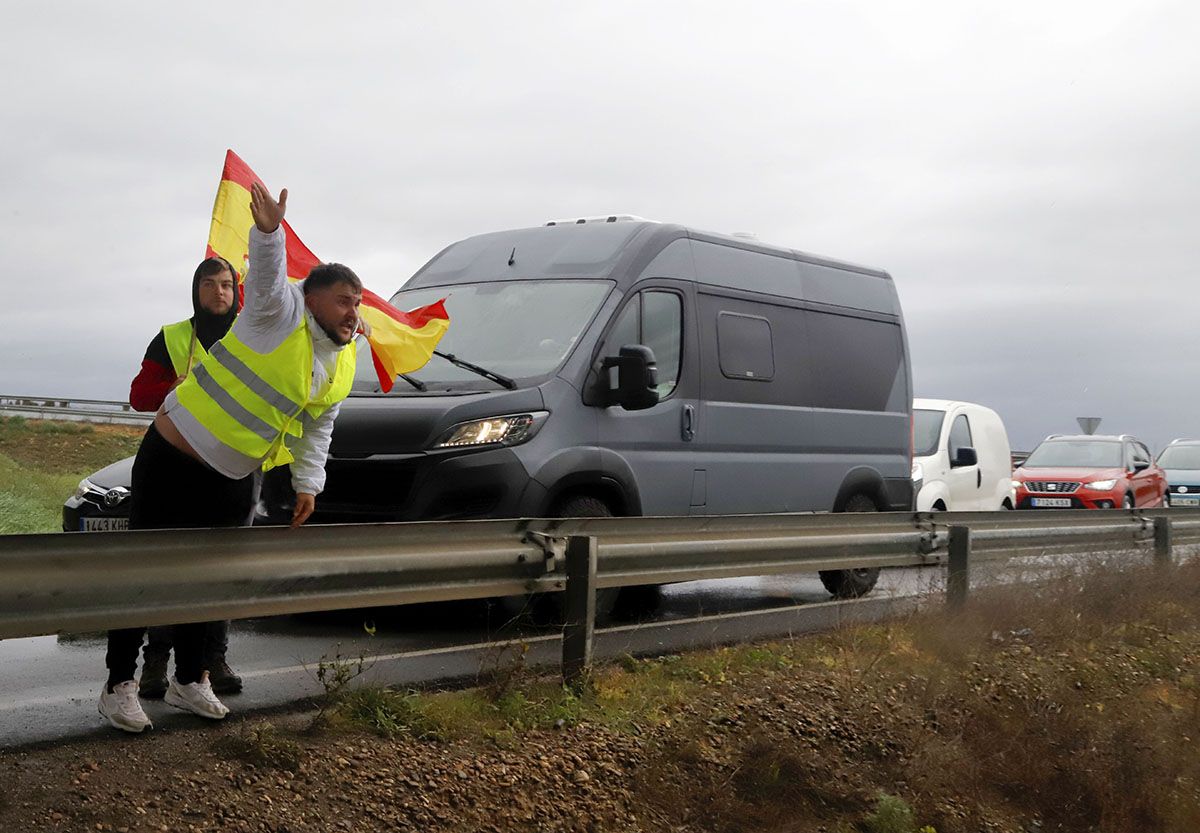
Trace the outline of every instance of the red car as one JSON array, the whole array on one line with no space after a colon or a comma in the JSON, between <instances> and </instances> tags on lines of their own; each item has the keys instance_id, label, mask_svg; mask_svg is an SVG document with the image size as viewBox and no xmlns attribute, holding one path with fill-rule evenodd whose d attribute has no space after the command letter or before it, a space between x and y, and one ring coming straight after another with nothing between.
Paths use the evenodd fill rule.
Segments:
<instances>
[{"instance_id":1,"label":"red car","mask_svg":"<svg viewBox=\"0 0 1200 833\"><path fill-rule=\"evenodd\" d=\"M1013 474L1018 509L1061 508L1099 509L1120 508L1155 508L1165 506L1167 483L1165 474L1155 462L1146 445L1129 435L1113 436L1080 435L1076 436L1053 435L1040 444Z\"/></svg>"}]
</instances>

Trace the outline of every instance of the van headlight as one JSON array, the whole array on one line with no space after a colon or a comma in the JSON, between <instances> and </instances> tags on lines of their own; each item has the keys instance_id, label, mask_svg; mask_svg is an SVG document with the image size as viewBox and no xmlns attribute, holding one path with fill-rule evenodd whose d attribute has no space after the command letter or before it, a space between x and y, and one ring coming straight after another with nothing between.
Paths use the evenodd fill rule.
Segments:
<instances>
[{"instance_id":1,"label":"van headlight","mask_svg":"<svg viewBox=\"0 0 1200 833\"><path fill-rule=\"evenodd\" d=\"M433 444L433 448L451 448L493 445L514 446L527 441L535 435L550 413L542 411L522 414L498 416L474 420L455 425Z\"/></svg>"},{"instance_id":2,"label":"van headlight","mask_svg":"<svg viewBox=\"0 0 1200 833\"><path fill-rule=\"evenodd\" d=\"M911 470L911 479L915 482L923 481L923 466L919 463L913 463Z\"/></svg>"}]
</instances>

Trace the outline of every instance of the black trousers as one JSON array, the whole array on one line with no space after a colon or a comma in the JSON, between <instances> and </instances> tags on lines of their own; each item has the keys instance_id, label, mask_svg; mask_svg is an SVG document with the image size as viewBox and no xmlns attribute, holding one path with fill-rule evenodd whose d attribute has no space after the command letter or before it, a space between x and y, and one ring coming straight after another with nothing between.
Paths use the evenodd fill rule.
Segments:
<instances>
[{"instance_id":1,"label":"black trousers","mask_svg":"<svg viewBox=\"0 0 1200 833\"><path fill-rule=\"evenodd\" d=\"M149 662L152 658L167 661L171 652L173 643L172 632L173 626L155 626L147 629L146 641L143 649L144 661ZM206 660L224 659L228 648L228 634L230 621L225 620L208 623L205 634L204 655Z\"/></svg>"},{"instance_id":2,"label":"black trousers","mask_svg":"<svg viewBox=\"0 0 1200 833\"><path fill-rule=\"evenodd\" d=\"M180 529L242 526L251 511L254 497L254 478L250 476L237 480L227 478L173 447L151 425L141 443L132 469L130 529ZM182 684L198 682L205 668L205 639L210 623L190 623L171 626L171 634L176 653L175 678ZM145 627L109 631L106 658L109 687L134 678Z\"/></svg>"}]
</instances>

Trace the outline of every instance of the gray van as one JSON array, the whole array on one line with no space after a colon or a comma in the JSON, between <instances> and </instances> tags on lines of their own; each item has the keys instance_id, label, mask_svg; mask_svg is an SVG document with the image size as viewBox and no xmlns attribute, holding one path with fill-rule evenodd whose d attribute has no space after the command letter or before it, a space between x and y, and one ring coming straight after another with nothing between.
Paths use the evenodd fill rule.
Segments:
<instances>
[{"instance_id":1,"label":"gray van","mask_svg":"<svg viewBox=\"0 0 1200 833\"><path fill-rule=\"evenodd\" d=\"M646 515L666 516L831 511L911 510L911 381L905 331L897 294L889 274L746 239L653 222L609 217L478 235L452 244L424 265L390 301L405 310L445 298L452 323L435 356L423 369L398 380L391 394L380 394L370 361L360 362L360 376L335 425L325 492L318 498L316 522L343 522L553 516ZM873 588L878 570L823 572L825 587L839 597L858 596Z\"/></svg>"}]
</instances>

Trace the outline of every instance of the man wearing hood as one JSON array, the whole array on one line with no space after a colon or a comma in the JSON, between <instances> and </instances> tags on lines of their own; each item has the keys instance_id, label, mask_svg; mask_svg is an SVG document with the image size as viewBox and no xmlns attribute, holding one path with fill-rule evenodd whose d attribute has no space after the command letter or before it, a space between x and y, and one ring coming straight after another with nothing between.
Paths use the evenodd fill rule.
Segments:
<instances>
[{"instance_id":1,"label":"man wearing hood","mask_svg":"<svg viewBox=\"0 0 1200 833\"><path fill-rule=\"evenodd\" d=\"M193 276L192 295L193 317L163 326L148 345L139 373L130 386L130 404L135 410L155 412L161 407L169 392L183 382L194 367L202 361L216 342L228 332L239 311L240 303L235 271L223 257L209 257L200 263ZM107 661L111 678L101 698L100 710L119 728L125 728L116 701L120 698L111 689L131 681L144 628L110 631ZM167 668L172 645L171 627L149 627L145 646L140 686L133 686L143 698L162 699L168 687ZM227 664L228 621L207 623L204 643L205 665L214 691L223 695L241 691L242 681Z\"/></svg>"},{"instance_id":2,"label":"man wearing hood","mask_svg":"<svg viewBox=\"0 0 1200 833\"><path fill-rule=\"evenodd\" d=\"M131 384L130 404L137 411L156 412L167 396L207 354L212 345L227 333L240 309L235 275L229 263L221 257L210 257L201 262L195 271L192 286L193 317L164 326L149 344L139 372Z\"/></svg>"}]
</instances>

